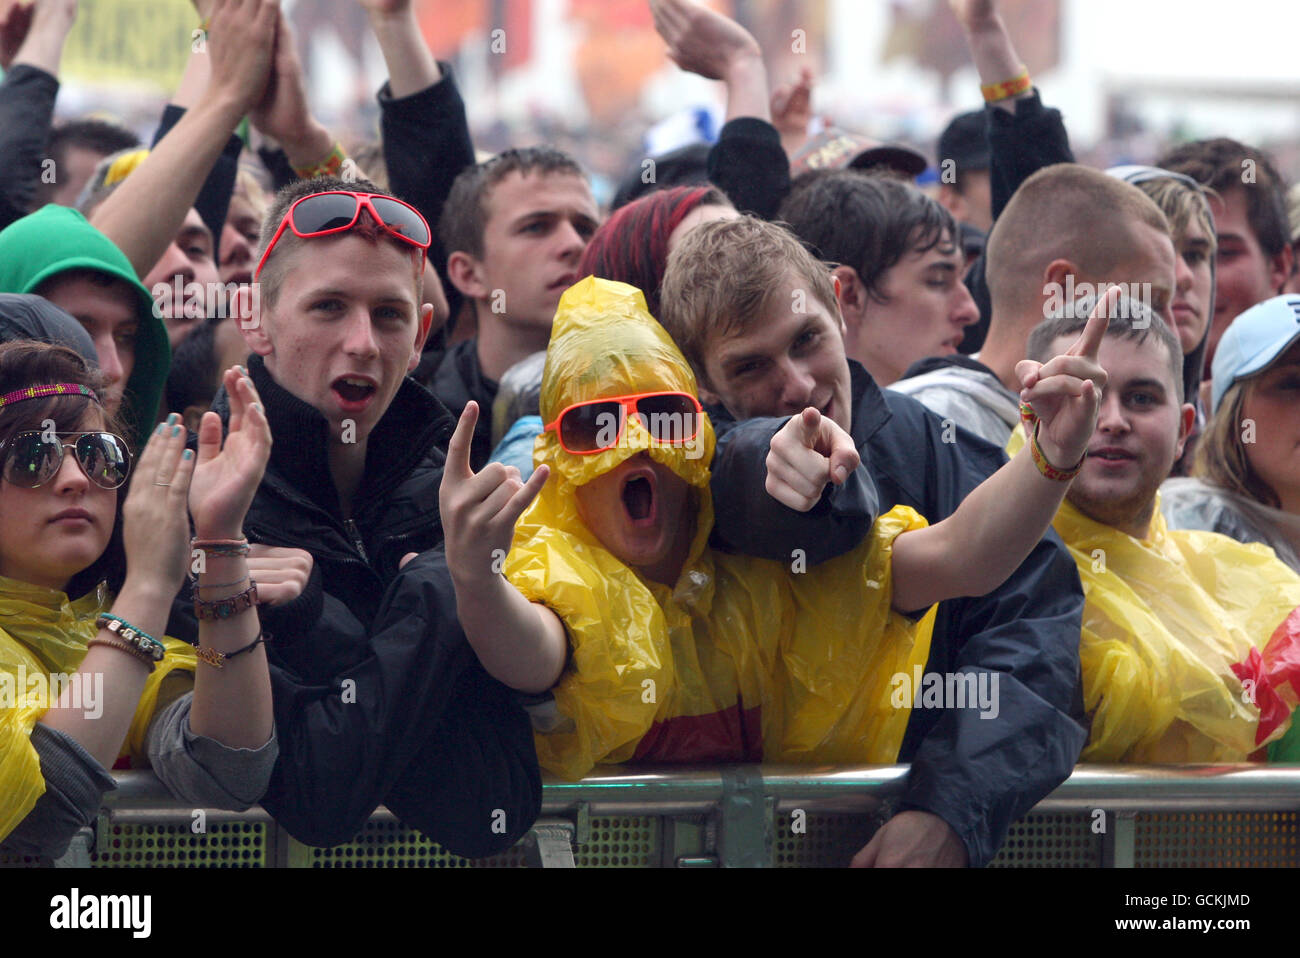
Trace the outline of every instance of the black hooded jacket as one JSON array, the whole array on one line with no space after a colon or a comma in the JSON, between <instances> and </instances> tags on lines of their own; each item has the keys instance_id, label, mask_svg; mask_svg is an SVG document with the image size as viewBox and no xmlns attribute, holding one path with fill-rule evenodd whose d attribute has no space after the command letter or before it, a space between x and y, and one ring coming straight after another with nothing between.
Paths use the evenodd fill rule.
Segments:
<instances>
[{"instance_id":1,"label":"black hooded jacket","mask_svg":"<svg viewBox=\"0 0 1300 958\"><path fill-rule=\"evenodd\" d=\"M365 473L349 519L344 520L327 461L328 423L314 408L278 386L256 354L247 365L268 414L274 440L270 462L243 526L249 541L308 550L315 562L304 594L286 605L259 608L269 656L280 757L262 805L297 839L311 845L329 846L352 839L381 802L402 820L458 855L483 856L509 848L528 830L540 810L541 786L530 722L511 691L484 672L460 629L438 513L438 490L453 420L432 395L408 378L369 437ZM187 589L175 605L168 633L193 641L198 634ZM228 422L230 404L223 390L212 406ZM400 558L411 551L421 554L399 571Z\"/></svg>"},{"instance_id":2,"label":"black hooded jacket","mask_svg":"<svg viewBox=\"0 0 1300 958\"><path fill-rule=\"evenodd\" d=\"M1010 826L1070 775L1087 737L1082 701L1079 641L1084 600L1075 562L1051 528L1003 585L984 596L953 599L940 603L926 673L987 672L998 673L997 718L985 718L975 708L914 708L898 760L912 764L901 808L929 811L945 820L965 844L971 866L986 866L1003 842ZM862 366L851 361L853 415L851 434L862 456L855 489L827 490L841 501L813 509L802 526L763 491L764 464L772 436L787 420L779 418L753 419L737 425L722 409L709 409L719 438L713 465L713 489L731 489L726 497L715 496L715 545L789 563L793 547L806 550L808 564L843 553L857 543L853 536L875 493L881 513L900 503L912 507L933 524L949 516L966 496L1007 460L1001 450L961 428L946 432L943 421L911 397L880 389Z\"/></svg>"}]
</instances>

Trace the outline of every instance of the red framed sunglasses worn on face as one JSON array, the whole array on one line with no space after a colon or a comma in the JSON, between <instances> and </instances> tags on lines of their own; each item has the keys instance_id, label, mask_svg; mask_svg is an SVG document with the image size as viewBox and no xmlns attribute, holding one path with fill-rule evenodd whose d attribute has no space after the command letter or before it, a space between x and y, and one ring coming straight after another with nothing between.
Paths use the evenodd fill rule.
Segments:
<instances>
[{"instance_id":1,"label":"red framed sunglasses worn on face","mask_svg":"<svg viewBox=\"0 0 1300 958\"><path fill-rule=\"evenodd\" d=\"M628 415L637 415L640 426L658 443L668 445L682 445L695 439L700 432L703 410L697 398L689 393L665 391L641 393L586 401L569 405L545 428L546 432L556 432L564 452L577 455L593 454L616 448L623 442Z\"/></svg>"},{"instance_id":2,"label":"red framed sunglasses worn on face","mask_svg":"<svg viewBox=\"0 0 1300 958\"><path fill-rule=\"evenodd\" d=\"M363 209L389 234L420 249L425 257L431 244L431 232L427 221L414 207L393 197L381 194L344 191L329 191L309 195L296 200L286 213L253 274L255 280L287 227L299 238L313 238L347 231L355 226Z\"/></svg>"}]
</instances>

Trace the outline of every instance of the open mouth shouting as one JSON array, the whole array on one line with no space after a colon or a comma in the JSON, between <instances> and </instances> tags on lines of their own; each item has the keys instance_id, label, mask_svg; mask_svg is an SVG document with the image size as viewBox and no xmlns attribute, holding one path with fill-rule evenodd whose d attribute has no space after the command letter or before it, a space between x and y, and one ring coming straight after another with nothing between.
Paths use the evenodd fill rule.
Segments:
<instances>
[{"instance_id":1,"label":"open mouth shouting","mask_svg":"<svg viewBox=\"0 0 1300 958\"><path fill-rule=\"evenodd\" d=\"M650 467L642 467L626 474L623 478L621 497L626 517L630 525L635 528L646 528L653 527L657 520L657 477Z\"/></svg>"},{"instance_id":2,"label":"open mouth shouting","mask_svg":"<svg viewBox=\"0 0 1300 958\"><path fill-rule=\"evenodd\" d=\"M366 409L377 395L377 382L368 376L356 375L347 375L336 378L331 384L331 390L343 412L357 413Z\"/></svg>"}]
</instances>

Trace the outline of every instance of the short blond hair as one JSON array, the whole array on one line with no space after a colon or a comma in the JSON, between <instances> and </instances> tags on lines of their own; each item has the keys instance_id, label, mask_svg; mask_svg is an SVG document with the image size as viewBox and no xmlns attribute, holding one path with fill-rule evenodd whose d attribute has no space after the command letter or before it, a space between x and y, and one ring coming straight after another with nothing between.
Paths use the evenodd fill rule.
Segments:
<instances>
[{"instance_id":1,"label":"short blond hair","mask_svg":"<svg viewBox=\"0 0 1300 958\"><path fill-rule=\"evenodd\" d=\"M785 295L783 289L792 275L834 315L838 315L838 305L829 269L808 251L794 235L782 227L750 216L704 223L689 231L669 256L660 294L660 321L696 371L697 377L704 379L703 349L714 333L741 333L762 319L777 297Z\"/></svg>"},{"instance_id":2,"label":"short blond hair","mask_svg":"<svg viewBox=\"0 0 1300 958\"><path fill-rule=\"evenodd\" d=\"M1038 303L1042 296L1041 278L1050 262L1064 258L1075 264L1084 281L1115 279L1110 274L1133 253L1134 238L1131 224L1140 223L1169 235L1169 222L1159 207L1138 188L1099 171L1073 163L1061 163L1037 171L1020 186L994 224L987 243L987 277L995 319L1003 311L1018 312Z\"/></svg>"},{"instance_id":3,"label":"short blond hair","mask_svg":"<svg viewBox=\"0 0 1300 958\"><path fill-rule=\"evenodd\" d=\"M1146 180L1134 185L1153 201L1166 216L1171 235L1175 240L1186 233L1190 223L1195 222L1199 225L1210 243L1209 255L1212 261L1217 249L1217 236L1212 213L1206 196L1214 192L1207 189L1203 192L1175 178L1164 176Z\"/></svg>"}]
</instances>

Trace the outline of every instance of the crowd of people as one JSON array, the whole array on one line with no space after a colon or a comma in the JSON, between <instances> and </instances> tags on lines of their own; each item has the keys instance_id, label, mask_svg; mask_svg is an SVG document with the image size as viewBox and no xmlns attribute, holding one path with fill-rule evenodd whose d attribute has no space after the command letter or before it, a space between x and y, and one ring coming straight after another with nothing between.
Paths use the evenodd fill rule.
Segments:
<instances>
[{"instance_id":1,"label":"crowd of people","mask_svg":"<svg viewBox=\"0 0 1300 958\"><path fill-rule=\"evenodd\" d=\"M54 120L60 51L76 13L75 0L32 0L0 18L0 157L0 610L0 851L57 858L114 786L110 769L150 767L177 798L200 807L263 807L297 840L324 847L352 840L379 804L458 855L489 856L518 842L540 813L542 772L575 780L608 763L908 763L905 789L868 845L843 854L857 866L985 866L1013 824L1084 762L1300 761L1300 657L1300 212L1266 154L1226 138L1184 143L1149 165L1096 170L1075 162L1061 113L1042 103L993 0L950 0L981 78L986 109L956 117L938 142L939 189L917 188L924 157L841 130L804 137L808 77L773 98L758 44L738 23L691 0L647 0L668 53L680 68L725 83L728 117L715 143L637 160L608 211L599 209L579 161L549 146L517 147L479 161L453 72L423 45L410 0L362 0L390 74L379 94L382 142L350 155L312 115L291 31L275 0L196 0L200 39L150 146L104 119ZM268 145L248 149L245 118Z\"/></svg>"}]
</instances>

